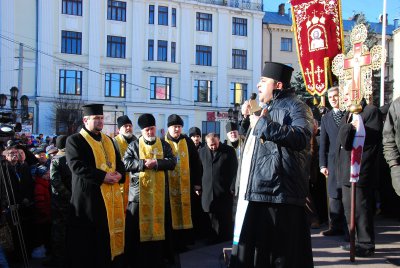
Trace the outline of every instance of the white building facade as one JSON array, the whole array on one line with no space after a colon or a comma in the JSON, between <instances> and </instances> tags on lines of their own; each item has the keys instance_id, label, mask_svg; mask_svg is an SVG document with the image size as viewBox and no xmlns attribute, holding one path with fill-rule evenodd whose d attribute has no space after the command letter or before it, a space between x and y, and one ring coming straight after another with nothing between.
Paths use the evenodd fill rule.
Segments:
<instances>
[{"instance_id":1,"label":"white building facade","mask_svg":"<svg viewBox=\"0 0 400 268\"><path fill-rule=\"evenodd\" d=\"M192 126L200 127L203 133L214 132L225 136L225 122L219 122L217 118L226 118L227 110L250 96L255 89L262 70L262 1L227 1L209 0L193 1L183 0L161 1L127 0L122 1L106 0L42 0L32 1L17 0L0 2L1 21L0 72L1 93L8 95L11 86L18 86L19 64L19 43L23 43L23 78L20 84L20 93L29 96L29 106L34 108L33 132L50 134L66 132L66 127L62 122L55 124L59 101L79 103L104 103L106 114L105 132L112 135L115 131L115 117L126 113L134 122L135 133L140 132L136 122L141 113L151 113L155 116L160 136L166 131L168 115L175 113L183 117L185 133Z\"/></svg>"}]
</instances>

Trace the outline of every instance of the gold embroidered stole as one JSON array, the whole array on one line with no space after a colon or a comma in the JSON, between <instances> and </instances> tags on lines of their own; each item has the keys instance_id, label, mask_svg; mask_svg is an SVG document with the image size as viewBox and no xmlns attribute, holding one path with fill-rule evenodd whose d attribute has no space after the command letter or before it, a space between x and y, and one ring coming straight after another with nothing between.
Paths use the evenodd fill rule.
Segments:
<instances>
[{"instance_id":1,"label":"gold embroidered stole","mask_svg":"<svg viewBox=\"0 0 400 268\"><path fill-rule=\"evenodd\" d=\"M123 197L118 183L113 185L104 183L100 187L106 209L110 237L111 259L125 252L124 251L124 234L125 226L123 201ZM84 129L81 129L80 133L89 144L93 152L94 158L95 158L96 168L108 172L114 172L116 169L116 155L113 144L109 137L102 133L101 134L101 141L97 141L90 136ZM106 164L111 162L111 168Z\"/></svg>"},{"instance_id":2,"label":"gold embroidered stole","mask_svg":"<svg viewBox=\"0 0 400 268\"><path fill-rule=\"evenodd\" d=\"M188 148L185 138L181 139L178 143L169 140L167 136L165 136L165 140L169 143L172 149L173 153L177 160L176 168L172 171L169 171L169 193L171 209L172 219L172 225L174 230L183 229L188 229L193 227L192 223L191 212L190 189L190 176L189 159Z\"/></svg>"},{"instance_id":3,"label":"gold embroidered stole","mask_svg":"<svg viewBox=\"0 0 400 268\"><path fill-rule=\"evenodd\" d=\"M126 172L125 175L125 182L121 187L122 192L123 190L123 200L124 208L126 209L127 207L129 191L129 185L130 179L129 172ZM119 147L119 150L120 154L122 160L128 147L128 144L123 135L119 134L114 138L117 143Z\"/></svg>"},{"instance_id":4,"label":"gold embroidered stole","mask_svg":"<svg viewBox=\"0 0 400 268\"><path fill-rule=\"evenodd\" d=\"M163 170L146 169L145 171L139 173L139 219L140 241L150 241L165 240L164 220L165 222L165 175ZM155 144L151 145L146 144L143 137L139 137L139 157L141 160L148 159L163 159L164 157L161 140L157 137Z\"/></svg>"}]
</instances>

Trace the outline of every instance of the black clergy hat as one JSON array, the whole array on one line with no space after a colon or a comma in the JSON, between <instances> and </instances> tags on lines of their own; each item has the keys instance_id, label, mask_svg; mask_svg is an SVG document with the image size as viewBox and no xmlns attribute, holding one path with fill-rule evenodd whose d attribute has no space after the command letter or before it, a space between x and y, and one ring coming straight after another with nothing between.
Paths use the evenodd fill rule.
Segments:
<instances>
[{"instance_id":1,"label":"black clergy hat","mask_svg":"<svg viewBox=\"0 0 400 268\"><path fill-rule=\"evenodd\" d=\"M201 136L201 132L199 128L197 127L191 127L189 130L189 137L195 136L197 135Z\"/></svg>"},{"instance_id":2,"label":"black clergy hat","mask_svg":"<svg viewBox=\"0 0 400 268\"><path fill-rule=\"evenodd\" d=\"M67 136L65 135L61 135L57 137L56 140L56 147L60 150L64 149L65 148Z\"/></svg>"},{"instance_id":3,"label":"black clergy hat","mask_svg":"<svg viewBox=\"0 0 400 268\"><path fill-rule=\"evenodd\" d=\"M152 114L146 113L147 114L142 114L138 119L138 124L141 129L143 129L147 127L155 126L156 121L155 120L154 116Z\"/></svg>"},{"instance_id":4,"label":"black clergy hat","mask_svg":"<svg viewBox=\"0 0 400 268\"><path fill-rule=\"evenodd\" d=\"M229 122L227 123L225 129L226 127L226 133L228 133L232 131L238 130L238 128L237 124L232 122Z\"/></svg>"},{"instance_id":5,"label":"black clergy hat","mask_svg":"<svg viewBox=\"0 0 400 268\"><path fill-rule=\"evenodd\" d=\"M118 129L119 129L126 124L132 124L132 122L131 121L127 115L124 115L117 118L117 120Z\"/></svg>"},{"instance_id":6,"label":"black clergy hat","mask_svg":"<svg viewBox=\"0 0 400 268\"><path fill-rule=\"evenodd\" d=\"M283 88L286 88L290 86L290 82L293 70L295 70L293 68L287 65L281 63L273 62L265 62L264 68L262 72L262 77L265 77L270 78L282 83L283 84Z\"/></svg>"},{"instance_id":7,"label":"black clergy hat","mask_svg":"<svg viewBox=\"0 0 400 268\"><path fill-rule=\"evenodd\" d=\"M179 115L175 114L173 114L168 117L168 121L167 126L169 127L173 125L178 125L183 126L184 124L183 120L182 119Z\"/></svg>"},{"instance_id":8,"label":"black clergy hat","mask_svg":"<svg viewBox=\"0 0 400 268\"><path fill-rule=\"evenodd\" d=\"M98 115L103 115L103 104L88 104L83 106L82 105L83 111L83 116Z\"/></svg>"}]
</instances>

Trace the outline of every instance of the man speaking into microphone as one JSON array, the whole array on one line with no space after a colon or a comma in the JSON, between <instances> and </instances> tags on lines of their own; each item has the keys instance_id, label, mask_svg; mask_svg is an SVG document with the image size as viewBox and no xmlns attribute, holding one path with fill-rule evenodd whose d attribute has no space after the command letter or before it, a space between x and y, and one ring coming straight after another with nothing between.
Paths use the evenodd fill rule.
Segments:
<instances>
[{"instance_id":1,"label":"man speaking into microphone","mask_svg":"<svg viewBox=\"0 0 400 268\"><path fill-rule=\"evenodd\" d=\"M266 62L263 70L261 79L257 85L260 105L267 107L261 111L261 115L250 114L250 106L247 101L242 108L242 113L250 118L250 128L245 142L245 146L238 172L239 188L239 201L236 216L232 255L229 267L313 267L310 232L305 210L305 201L309 191L308 186L307 157L313 126L313 119L310 109L296 95L290 85L293 68L280 63Z\"/></svg>"}]
</instances>

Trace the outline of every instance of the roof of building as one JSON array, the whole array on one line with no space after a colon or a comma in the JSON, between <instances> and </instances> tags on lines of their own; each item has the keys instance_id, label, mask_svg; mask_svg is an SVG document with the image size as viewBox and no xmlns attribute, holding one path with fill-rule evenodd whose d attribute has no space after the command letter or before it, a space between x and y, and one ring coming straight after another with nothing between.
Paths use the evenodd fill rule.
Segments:
<instances>
[{"instance_id":1,"label":"roof of building","mask_svg":"<svg viewBox=\"0 0 400 268\"><path fill-rule=\"evenodd\" d=\"M292 25L292 18L291 14L285 13L284 15L280 15L278 12L274 12L266 11L263 18L263 23L266 24L274 24L290 26ZM354 26L356 22L355 20L343 20L343 25L344 31L351 31ZM369 22L371 28L375 33L380 34L382 33L382 24L379 22ZM395 28L393 24L390 24L386 26L386 34L388 35L392 35Z\"/></svg>"}]
</instances>

